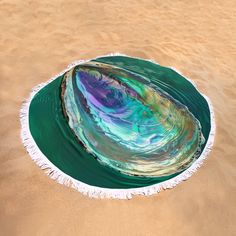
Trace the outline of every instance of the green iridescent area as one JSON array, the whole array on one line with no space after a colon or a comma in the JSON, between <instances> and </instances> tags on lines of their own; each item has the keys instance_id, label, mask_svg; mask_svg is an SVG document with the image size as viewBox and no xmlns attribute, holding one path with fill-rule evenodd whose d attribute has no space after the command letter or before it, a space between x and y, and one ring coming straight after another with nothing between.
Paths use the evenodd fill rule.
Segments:
<instances>
[{"instance_id":1,"label":"green iridescent area","mask_svg":"<svg viewBox=\"0 0 236 236\"><path fill-rule=\"evenodd\" d=\"M96 59L82 65L77 66L56 79L39 91L31 101L29 115L30 131L37 145L46 157L57 167L65 173L73 178L90 185L99 187L124 189L148 186L173 178L192 165L202 152L208 139L211 126L210 121L210 112L208 104L205 99L188 80L170 68L163 67L152 62L123 56L109 56Z\"/></svg>"}]
</instances>

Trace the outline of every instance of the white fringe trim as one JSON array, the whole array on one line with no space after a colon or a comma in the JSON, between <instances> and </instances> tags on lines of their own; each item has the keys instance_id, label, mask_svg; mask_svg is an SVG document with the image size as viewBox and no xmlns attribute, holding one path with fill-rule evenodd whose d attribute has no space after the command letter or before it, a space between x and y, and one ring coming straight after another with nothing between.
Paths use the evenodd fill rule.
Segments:
<instances>
[{"instance_id":1,"label":"white fringe trim","mask_svg":"<svg viewBox=\"0 0 236 236\"><path fill-rule=\"evenodd\" d=\"M71 187L88 196L94 198L104 198L127 199L131 199L133 195L150 195L158 193L162 190L168 189L174 187L181 182L189 178L203 163L209 153L212 149L213 144L214 140L215 130L215 120L214 116L213 107L209 98L203 94L198 90L201 95L205 98L208 104L210 110L211 128L209 136L205 147L202 153L198 159L187 169L183 172L177 176L166 181L145 187L125 189L115 189L103 188L89 185L75 179L63 172L61 170L48 160L46 156L42 153L32 137L29 127L29 109L31 101L37 92L64 73L66 72L76 65L86 62L91 60L80 60L72 63L63 71L46 82L40 84L33 88L31 93L28 99L24 102L20 111L21 131L21 135L22 141L25 147L33 160L41 169L45 170L46 174L57 182L64 185ZM115 53L97 57L94 59L108 56L123 56L130 57L126 55L118 53ZM194 82L184 76L188 80L197 88ZM169 67L177 72L183 76L180 72L175 69L176 68ZM146 60L153 62L157 64L154 60Z\"/></svg>"}]
</instances>

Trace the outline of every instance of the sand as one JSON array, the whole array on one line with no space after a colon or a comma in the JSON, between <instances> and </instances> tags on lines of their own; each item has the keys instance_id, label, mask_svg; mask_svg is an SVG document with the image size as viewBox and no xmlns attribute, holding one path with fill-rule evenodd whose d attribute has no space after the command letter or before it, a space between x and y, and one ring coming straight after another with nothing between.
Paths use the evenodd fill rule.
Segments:
<instances>
[{"instance_id":1,"label":"sand","mask_svg":"<svg viewBox=\"0 0 236 236\"><path fill-rule=\"evenodd\" d=\"M89 1L57 0L45 1L13 0L9 1L1 0L0 5L0 71L1 75L0 104L1 111L0 116L0 235L93 235L127 235L131 236L168 235L232 235L236 233L236 121L236 77L235 73L236 63L236 2L232 0L166 1L133 0L127 1ZM154 59L162 65L175 67L194 81L202 92L209 96L215 109L217 129L215 144L209 158L198 172L189 179L175 188L150 197L135 196L132 200L98 200L90 199L76 191L56 183L45 175L42 170L35 165L26 152L20 140L20 124L18 116L22 101L28 96L32 87L47 80L62 70L71 62L77 59L86 59L112 52L119 52L133 56Z\"/></svg>"}]
</instances>

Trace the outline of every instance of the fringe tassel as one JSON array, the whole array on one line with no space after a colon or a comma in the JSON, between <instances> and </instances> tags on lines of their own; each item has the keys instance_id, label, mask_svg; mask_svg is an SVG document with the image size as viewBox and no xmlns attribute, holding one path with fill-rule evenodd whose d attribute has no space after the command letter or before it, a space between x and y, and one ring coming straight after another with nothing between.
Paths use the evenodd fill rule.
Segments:
<instances>
[{"instance_id":1,"label":"fringe tassel","mask_svg":"<svg viewBox=\"0 0 236 236\"><path fill-rule=\"evenodd\" d=\"M202 153L198 159L187 169L176 177L160 183L149 186L139 188L123 189L115 189L103 188L89 185L75 179L63 172L47 159L47 157L42 153L32 137L29 127L29 109L31 101L37 92L39 91L48 84L75 66L90 61L88 60L79 60L73 62L63 71L49 80L45 83L42 83L34 87L28 99L24 102L20 111L21 131L21 138L23 143L25 147L32 159L39 167L45 171L47 175L59 183L75 189L83 194L88 196L92 198L103 198L126 199L131 199L133 195L152 195L166 189L169 189L174 187L181 182L189 178L203 163L209 153L212 149L213 144L214 140L215 130L215 119L212 105L210 99L206 96L198 91L206 100L208 104L210 111L211 128L208 140L204 149ZM172 67L168 67L180 74L188 80L197 88L195 83L181 74L179 71ZM119 53L112 53L104 56L124 56L129 57L129 56ZM157 64L154 60L146 60L153 62ZM94 59L99 58L103 56L99 56Z\"/></svg>"}]
</instances>

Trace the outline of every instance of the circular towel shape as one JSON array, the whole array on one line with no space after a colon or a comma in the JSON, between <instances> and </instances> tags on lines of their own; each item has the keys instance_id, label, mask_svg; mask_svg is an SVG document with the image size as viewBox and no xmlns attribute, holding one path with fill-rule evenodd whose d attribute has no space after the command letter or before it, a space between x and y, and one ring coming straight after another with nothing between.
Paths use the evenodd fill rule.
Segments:
<instances>
[{"instance_id":1,"label":"circular towel shape","mask_svg":"<svg viewBox=\"0 0 236 236\"><path fill-rule=\"evenodd\" d=\"M208 98L199 92L193 83L175 70L171 68L161 66L153 61L116 54L100 57L86 61L78 61L70 65L67 69L51 80L34 88L30 97L23 105L21 111L22 139L32 159L54 179L63 184L73 187L83 193L93 197L131 198L135 194L142 194L149 195L174 186L183 180L187 179L202 163L211 149L215 130L213 110Z\"/></svg>"}]
</instances>

